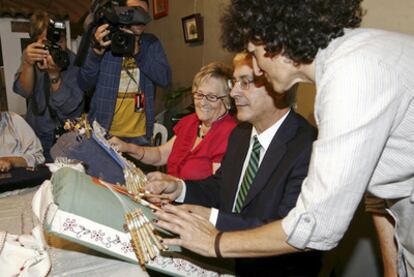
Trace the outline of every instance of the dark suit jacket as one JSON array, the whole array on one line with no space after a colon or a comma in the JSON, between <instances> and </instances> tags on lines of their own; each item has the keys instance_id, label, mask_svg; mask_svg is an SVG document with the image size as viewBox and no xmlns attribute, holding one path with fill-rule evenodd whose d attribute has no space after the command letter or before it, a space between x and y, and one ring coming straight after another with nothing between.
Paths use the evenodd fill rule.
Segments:
<instances>
[{"instance_id":1,"label":"dark suit jacket","mask_svg":"<svg viewBox=\"0 0 414 277\"><path fill-rule=\"evenodd\" d=\"M240 214L231 213L236 195L244 161L249 147L252 125L248 123L241 123L233 131L229 138L228 147L220 168L215 175L200 181L185 181L188 186L184 203L195 204L219 209L219 213L216 226L219 230L226 231L245 229L259 226L272 221L285 217L295 205L299 194L303 180L307 175L311 152L312 144L316 137L316 129L309 124L303 117L291 110L289 114L274 136L264 157L250 190L247 195L244 205ZM297 273L295 268L306 269L300 260L302 255L307 261L312 254L305 255L299 254L278 257L255 259L243 259L243 263L239 263L237 273L244 275L259 274L260 268L264 270L261 274L276 276L310 276L314 275ZM290 273L285 271L286 267L293 267L294 273ZM314 270L312 263L310 271ZM289 264L289 260L294 264ZM317 258L319 262L319 254Z\"/></svg>"}]
</instances>

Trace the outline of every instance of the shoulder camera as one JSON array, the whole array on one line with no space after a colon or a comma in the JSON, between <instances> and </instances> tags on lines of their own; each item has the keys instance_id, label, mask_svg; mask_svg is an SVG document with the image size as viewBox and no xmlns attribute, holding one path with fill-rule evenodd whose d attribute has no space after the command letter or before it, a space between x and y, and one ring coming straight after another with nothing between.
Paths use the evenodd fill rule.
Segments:
<instances>
[{"instance_id":1,"label":"shoulder camera","mask_svg":"<svg viewBox=\"0 0 414 277\"><path fill-rule=\"evenodd\" d=\"M98 10L95 15L95 20L102 24L105 23L109 24L110 35L103 39L112 41L111 46L111 50L114 55L128 56L133 54L135 45L135 35L121 30L122 27L128 27L132 25L147 24L151 19L147 12L142 7L133 7L109 5L110 6L105 6Z\"/></svg>"},{"instance_id":2,"label":"shoulder camera","mask_svg":"<svg viewBox=\"0 0 414 277\"><path fill-rule=\"evenodd\" d=\"M92 0L92 3L89 16L90 16L91 20L86 26L86 30L85 34L82 38L74 64L78 66L82 66L92 40L94 31L99 26L106 23L109 24L110 34L106 39L111 39L111 51L113 55L125 56L129 56L133 55L135 44L135 35L121 31L121 28L136 25L143 24L145 25L151 21L150 15L141 7L130 7L126 6L126 1L122 0Z\"/></svg>"}]
</instances>

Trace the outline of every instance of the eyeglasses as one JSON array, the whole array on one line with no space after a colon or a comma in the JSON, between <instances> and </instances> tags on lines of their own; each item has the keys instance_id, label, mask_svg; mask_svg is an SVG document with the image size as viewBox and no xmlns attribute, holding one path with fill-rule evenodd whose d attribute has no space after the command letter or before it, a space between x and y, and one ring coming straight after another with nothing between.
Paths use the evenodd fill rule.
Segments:
<instances>
[{"instance_id":1,"label":"eyeglasses","mask_svg":"<svg viewBox=\"0 0 414 277\"><path fill-rule=\"evenodd\" d=\"M218 100L226 97L225 95L223 96L219 96L211 94L205 94L195 91L197 92L193 92L193 98L197 100L201 100L205 97L208 101L213 102L217 102Z\"/></svg>"},{"instance_id":2,"label":"eyeglasses","mask_svg":"<svg viewBox=\"0 0 414 277\"><path fill-rule=\"evenodd\" d=\"M228 80L228 86L232 89L234 88L236 84L242 89L245 90L249 89L251 83L254 83L254 80L251 80L247 77L243 77L239 79L237 79L233 78Z\"/></svg>"}]
</instances>

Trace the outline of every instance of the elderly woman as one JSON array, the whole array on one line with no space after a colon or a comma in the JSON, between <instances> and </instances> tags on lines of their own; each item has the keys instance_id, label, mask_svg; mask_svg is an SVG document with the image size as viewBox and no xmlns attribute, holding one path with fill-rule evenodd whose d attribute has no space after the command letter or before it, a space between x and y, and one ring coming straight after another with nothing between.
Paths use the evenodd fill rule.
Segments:
<instances>
[{"instance_id":1,"label":"elderly woman","mask_svg":"<svg viewBox=\"0 0 414 277\"><path fill-rule=\"evenodd\" d=\"M39 140L32 129L22 117L12 112L0 112L0 172L6 172L15 167L33 167L39 164L44 163L45 159L43 155L43 150Z\"/></svg>"},{"instance_id":2,"label":"elderly woman","mask_svg":"<svg viewBox=\"0 0 414 277\"><path fill-rule=\"evenodd\" d=\"M111 138L110 142L117 147L121 152L125 152L144 163L158 166L167 164L167 168L168 174L181 178L189 180L203 179L213 174L219 167L227 147L227 139L232 130L236 126L236 122L230 114L229 116L230 103L228 81L232 76L232 69L225 64L213 62L203 67L194 77L192 91L195 107L195 113L189 115L181 119L174 129L175 134L169 141L162 145L157 147L144 147L133 144L126 143L115 137Z\"/></svg>"}]
</instances>

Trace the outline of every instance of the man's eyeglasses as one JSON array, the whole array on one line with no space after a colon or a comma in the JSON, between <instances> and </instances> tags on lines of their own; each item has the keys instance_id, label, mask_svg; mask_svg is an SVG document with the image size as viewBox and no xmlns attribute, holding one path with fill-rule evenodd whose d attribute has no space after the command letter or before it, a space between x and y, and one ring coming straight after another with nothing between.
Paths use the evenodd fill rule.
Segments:
<instances>
[{"instance_id":1,"label":"man's eyeglasses","mask_svg":"<svg viewBox=\"0 0 414 277\"><path fill-rule=\"evenodd\" d=\"M251 83L254 83L254 80L251 80L247 77L243 77L239 79L237 79L233 78L228 80L228 86L232 89L234 88L236 84L242 89L245 90L249 89Z\"/></svg>"},{"instance_id":2,"label":"man's eyeglasses","mask_svg":"<svg viewBox=\"0 0 414 277\"><path fill-rule=\"evenodd\" d=\"M211 94L205 94L195 91L197 92L193 92L193 98L197 100L201 100L205 97L208 101L213 102L217 102L218 100L226 97L225 95L223 96L219 96Z\"/></svg>"}]
</instances>

